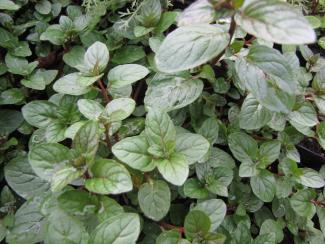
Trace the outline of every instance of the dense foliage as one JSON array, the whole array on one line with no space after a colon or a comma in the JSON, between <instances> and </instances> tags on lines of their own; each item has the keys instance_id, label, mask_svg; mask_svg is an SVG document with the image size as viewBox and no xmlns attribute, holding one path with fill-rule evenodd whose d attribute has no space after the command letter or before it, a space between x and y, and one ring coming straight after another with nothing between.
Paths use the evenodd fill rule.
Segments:
<instances>
[{"instance_id":1,"label":"dense foliage","mask_svg":"<svg viewBox=\"0 0 325 244\"><path fill-rule=\"evenodd\" d=\"M150 243L165 244L213 243L250 244L301 243L323 244L325 235L325 167L319 162L302 155L308 150L324 159L325 139L325 59L319 54L325 46L324 32L325 24L325 1L235 0L198 0L192 3L185 1L145 0L0 0L0 153L2 187L0 201L0 239L10 244L46 243L61 244L75 243L114 244Z\"/></svg>"}]
</instances>

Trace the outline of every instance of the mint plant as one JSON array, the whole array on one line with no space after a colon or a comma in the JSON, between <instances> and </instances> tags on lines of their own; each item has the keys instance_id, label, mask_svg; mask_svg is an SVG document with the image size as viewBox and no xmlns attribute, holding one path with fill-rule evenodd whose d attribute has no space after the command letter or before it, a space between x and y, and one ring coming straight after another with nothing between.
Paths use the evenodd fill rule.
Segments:
<instances>
[{"instance_id":1,"label":"mint plant","mask_svg":"<svg viewBox=\"0 0 325 244\"><path fill-rule=\"evenodd\" d=\"M11 244L41 243L130 244L191 244L228 244L325 243L325 153L325 90L324 27L324 1L238 0L202 0L190 1L148 0L86 0L82 1L62 0L0 0L0 156L2 188L0 192L0 241Z\"/></svg>"}]
</instances>

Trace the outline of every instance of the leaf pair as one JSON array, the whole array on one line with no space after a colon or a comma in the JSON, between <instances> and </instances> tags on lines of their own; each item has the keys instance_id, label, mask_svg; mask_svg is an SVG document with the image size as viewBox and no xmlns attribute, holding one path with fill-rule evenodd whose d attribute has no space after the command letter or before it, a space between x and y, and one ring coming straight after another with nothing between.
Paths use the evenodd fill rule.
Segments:
<instances>
[{"instance_id":1,"label":"leaf pair","mask_svg":"<svg viewBox=\"0 0 325 244\"><path fill-rule=\"evenodd\" d=\"M166 112L155 110L150 110L147 116L146 121L145 132L141 135L124 139L113 146L112 151L117 158L131 167L143 171L151 171L157 166L159 171L168 182L177 185L182 185L185 181L188 175L189 169L189 164L192 164L200 160L209 150L209 143L204 137L190 133L181 133L176 137L176 130L171 120Z\"/></svg>"}]
</instances>

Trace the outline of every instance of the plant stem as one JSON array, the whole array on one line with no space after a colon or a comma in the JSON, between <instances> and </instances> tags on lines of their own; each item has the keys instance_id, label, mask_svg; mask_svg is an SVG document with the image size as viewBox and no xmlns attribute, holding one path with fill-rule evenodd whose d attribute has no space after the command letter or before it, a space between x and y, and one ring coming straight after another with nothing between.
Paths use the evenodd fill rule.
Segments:
<instances>
[{"instance_id":1,"label":"plant stem","mask_svg":"<svg viewBox=\"0 0 325 244\"><path fill-rule=\"evenodd\" d=\"M321 201L315 200L311 199L313 200L310 200L310 202L317 206L320 206L325 207L325 201Z\"/></svg>"},{"instance_id":2,"label":"plant stem","mask_svg":"<svg viewBox=\"0 0 325 244\"><path fill-rule=\"evenodd\" d=\"M231 44L231 41L235 32L236 28L236 23L234 18L234 14L231 19L231 21L229 30L228 34L229 32L229 38L230 36L228 46ZM212 60L213 65L214 64L218 64L217 63L221 57L225 54L226 50L226 47L219 55Z\"/></svg>"},{"instance_id":3,"label":"plant stem","mask_svg":"<svg viewBox=\"0 0 325 244\"><path fill-rule=\"evenodd\" d=\"M106 90L105 86L102 80L100 80L102 79L98 80L98 84L100 88L101 92L102 95L104 99L106 104L108 104L111 100L111 99L108 94Z\"/></svg>"},{"instance_id":4,"label":"plant stem","mask_svg":"<svg viewBox=\"0 0 325 244\"><path fill-rule=\"evenodd\" d=\"M181 234L185 233L184 232L184 227L180 227L169 224L164 222L160 222L160 227L164 228L162 229L170 230L174 229L176 230Z\"/></svg>"}]
</instances>

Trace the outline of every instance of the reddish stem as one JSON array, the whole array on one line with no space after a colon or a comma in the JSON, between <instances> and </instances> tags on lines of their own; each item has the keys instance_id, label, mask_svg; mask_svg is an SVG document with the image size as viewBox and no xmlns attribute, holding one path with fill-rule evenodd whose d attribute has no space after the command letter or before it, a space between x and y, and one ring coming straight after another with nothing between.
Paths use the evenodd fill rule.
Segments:
<instances>
[{"instance_id":1,"label":"reddish stem","mask_svg":"<svg viewBox=\"0 0 325 244\"><path fill-rule=\"evenodd\" d=\"M325 207L325 202L324 201L320 201L312 199L312 200L309 201L315 205Z\"/></svg>"},{"instance_id":2,"label":"reddish stem","mask_svg":"<svg viewBox=\"0 0 325 244\"><path fill-rule=\"evenodd\" d=\"M100 88L101 92L102 95L104 99L106 104L110 102L111 100L111 99L108 94L106 90L105 86L102 80L100 80L102 79L98 80L98 84Z\"/></svg>"},{"instance_id":3,"label":"reddish stem","mask_svg":"<svg viewBox=\"0 0 325 244\"><path fill-rule=\"evenodd\" d=\"M184 232L184 227L180 227L169 224L164 222L160 222L160 227L162 227L162 228L167 230L171 230L175 229L176 230L181 234L185 233Z\"/></svg>"}]
</instances>

